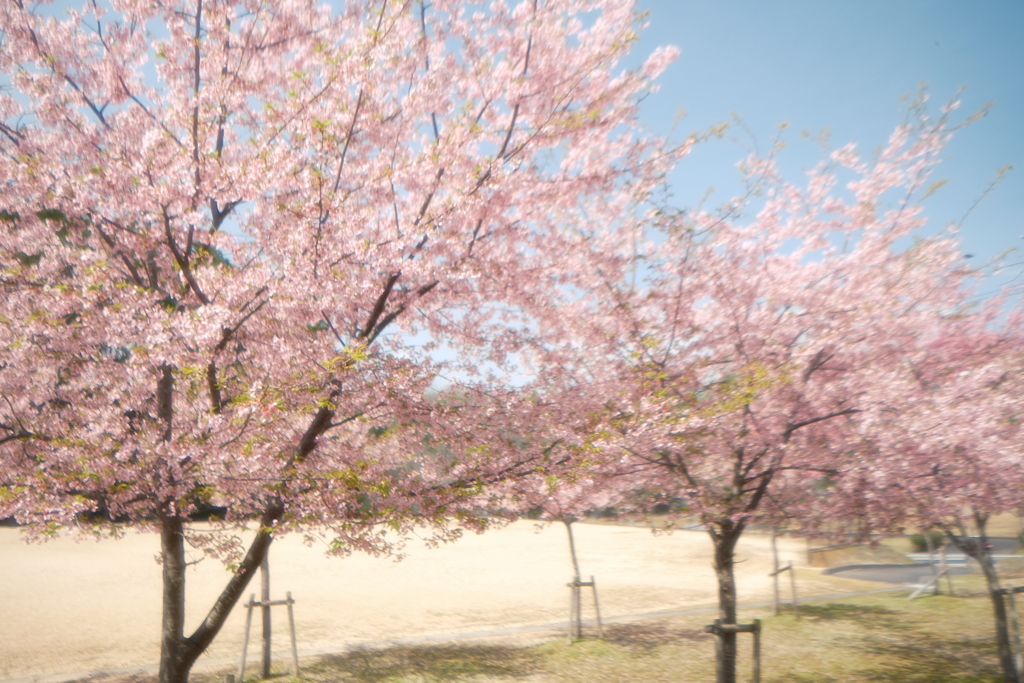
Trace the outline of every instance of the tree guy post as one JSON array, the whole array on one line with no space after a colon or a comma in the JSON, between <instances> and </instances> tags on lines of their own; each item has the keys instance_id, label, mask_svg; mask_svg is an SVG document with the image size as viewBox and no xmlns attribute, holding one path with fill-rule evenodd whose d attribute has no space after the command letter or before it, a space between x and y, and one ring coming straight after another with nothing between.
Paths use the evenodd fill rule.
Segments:
<instances>
[{"instance_id":1,"label":"tree guy post","mask_svg":"<svg viewBox=\"0 0 1024 683\"><path fill-rule=\"evenodd\" d=\"M269 678L271 670L271 632L270 586L269 567L269 547L261 564L262 640L261 678Z\"/></svg>"},{"instance_id":2,"label":"tree guy post","mask_svg":"<svg viewBox=\"0 0 1024 683\"><path fill-rule=\"evenodd\" d=\"M761 623L759 619L754 619L752 624L723 624L721 619L716 619L713 624L705 626L705 632L715 635L716 653L716 683L727 683L724 664L722 637L723 633L751 633L753 637L753 683L760 683L760 674L761 670L760 661L760 645Z\"/></svg>"},{"instance_id":3,"label":"tree guy post","mask_svg":"<svg viewBox=\"0 0 1024 683\"><path fill-rule=\"evenodd\" d=\"M776 539L776 532L773 526L770 536L773 560L773 608L772 612L773 616L778 616L779 610L779 563Z\"/></svg>"}]
</instances>

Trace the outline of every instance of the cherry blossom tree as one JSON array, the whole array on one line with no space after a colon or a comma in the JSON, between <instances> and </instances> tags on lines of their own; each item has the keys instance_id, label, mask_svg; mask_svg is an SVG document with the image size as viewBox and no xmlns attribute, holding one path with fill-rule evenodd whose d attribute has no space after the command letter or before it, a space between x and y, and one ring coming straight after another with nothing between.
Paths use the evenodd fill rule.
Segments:
<instances>
[{"instance_id":1,"label":"cherry blossom tree","mask_svg":"<svg viewBox=\"0 0 1024 683\"><path fill-rule=\"evenodd\" d=\"M605 461L625 462L632 476L647 471L646 490L685 499L689 511L706 526L714 544L721 621L736 624L736 587L733 569L736 543L752 521L767 514L808 512L801 501L821 499L817 492L868 452L855 450L881 414L902 409L904 355L937 318L962 299L961 287L967 274L954 235L919 236L924 223L920 201L929 191L928 178L952 129L949 109L935 122L922 110L915 124L900 127L873 161L862 161L852 144L834 152L828 161L811 170L803 188L784 181L773 159L749 158L743 167L750 191L719 214L662 212L637 218L630 237L613 246L594 237L592 277L563 302L565 343L545 350L551 367L561 370L565 385L593 387L580 410L603 415L590 440ZM718 681L735 681L736 634L723 632Z\"/></svg>"},{"instance_id":2,"label":"cherry blossom tree","mask_svg":"<svg viewBox=\"0 0 1024 683\"><path fill-rule=\"evenodd\" d=\"M515 501L517 510L538 513L541 520L565 525L572 571L570 611L570 634L574 639L582 636L582 621L581 586L583 582L573 525L587 513L613 507L622 499L629 499L628 483L629 479L626 473L609 471L606 464L586 457L586 445L555 442L548 445L549 459L545 466L537 468L532 474L512 480L510 488L514 491L507 497Z\"/></svg>"},{"instance_id":3,"label":"cherry blossom tree","mask_svg":"<svg viewBox=\"0 0 1024 683\"><path fill-rule=\"evenodd\" d=\"M617 66L636 38L632 3L619 0L552 0L476 5L455 1L370 0L346 3L336 15L308 0L95 0L58 18L46 3L0 2L0 264L4 294L0 299L0 517L14 515L38 539L63 528L124 533L101 519L160 532L163 592L160 681L184 682L193 663L215 636L278 533L327 528L335 551L391 552L397 536L412 524L479 526L473 512L488 495L484 486L546 456L508 439L522 428L501 376L514 370L517 345L540 329L529 316L561 284L559 267L577 239L571 229L596 213L609 222L642 199L676 156L636 131L636 105L675 52L660 49L636 72ZM234 563L228 584L195 633L184 634L185 542L198 545ZM227 506L230 521L258 518L258 534L248 549L212 542L191 530L187 516L204 503ZM470 407L428 400L431 381L443 371L483 398ZM441 346L454 358L443 364L432 352Z\"/></svg>"},{"instance_id":4,"label":"cherry blossom tree","mask_svg":"<svg viewBox=\"0 0 1024 683\"><path fill-rule=\"evenodd\" d=\"M900 370L904 384L902 410L880 413L861 446L873 457L852 464L828 496L840 504L855 507L879 525L898 527L909 523L942 530L953 546L977 561L985 578L993 609L998 654L1006 682L1021 681L1010 640L1006 603L985 530L990 516L1019 508L1024 487L1024 447L1021 423L1024 406L1021 399L1022 356L1020 351L1024 318L1019 306L1007 311L1008 302L997 298L975 306L966 295L923 333L917 344L905 354Z\"/></svg>"}]
</instances>

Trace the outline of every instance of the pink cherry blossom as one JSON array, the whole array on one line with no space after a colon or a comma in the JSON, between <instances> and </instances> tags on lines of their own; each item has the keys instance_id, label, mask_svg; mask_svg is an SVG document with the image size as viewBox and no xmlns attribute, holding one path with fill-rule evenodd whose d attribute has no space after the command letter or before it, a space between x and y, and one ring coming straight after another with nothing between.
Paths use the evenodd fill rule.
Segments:
<instances>
[{"instance_id":1,"label":"pink cherry blossom","mask_svg":"<svg viewBox=\"0 0 1024 683\"><path fill-rule=\"evenodd\" d=\"M89 535L132 526L160 531L165 590L160 681L185 681L193 661L214 637L277 533L326 533L334 551L398 552L406 530L424 524L440 539L487 525L486 511L499 494L487 487L534 468L544 459L543 444L523 445L511 439L543 411L516 396L501 379L516 372L519 350L542 330L535 314L563 285L588 210L614 223L686 152L639 133L636 105L672 54L659 53L651 67L629 72L620 63L634 39L632 3L619 0L561 0L480 6L453 0L347 2L337 14L306 0L247 3L225 0L92 3L55 19L44 5L2 0L0 68L12 86L0 93L0 255L4 292L0 300L0 517L15 516L38 539L63 526ZM236 564L236 572L196 633L184 634L184 546L186 541ZM257 519L261 532L250 549L238 548L229 534L211 539L190 532L189 515L214 503L227 508L228 524ZM438 375L452 377L472 401L433 400L430 387ZM453 359L431 355L431 348L447 348Z\"/></svg>"}]
</instances>

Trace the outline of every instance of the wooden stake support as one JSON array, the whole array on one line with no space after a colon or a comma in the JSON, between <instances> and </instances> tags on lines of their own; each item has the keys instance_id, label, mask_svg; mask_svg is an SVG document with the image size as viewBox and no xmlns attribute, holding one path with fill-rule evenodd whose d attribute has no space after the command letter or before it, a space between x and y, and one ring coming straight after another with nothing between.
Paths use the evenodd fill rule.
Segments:
<instances>
[{"instance_id":1,"label":"wooden stake support","mask_svg":"<svg viewBox=\"0 0 1024 683\"><path fill-rule=\"evenodd\" d=\"M245 605L247 612L245 631L239 671L237 678L238 682L242 683L244 676L253 610L257 608L268 608L274 606L287 605L291 638L293 673L297 678L300 674L298 661L296 636L293 607L294 601L289 591L285 600L278 600L256 601L255 594L251 594L250 601Z\"/></svg>"},{"instance_id":2,"label":"wooden stake support","mask_svg":"<svg viewBox=\"0 0 1024 683\"><path fill-rule=\"evenodd\" d=\"M261 563L261 601L263 606L261 610L262 622L262 658L260 670L260 678L265 679L270 677L272 654L272 637L271 610L269 605L270 597L269 562L269 548Z\"/></svg>"},{"instance_id":3,"label":"wooden stake support","mask_svg":"<svg viewBox=\"0 0 1024 683\"><path fill-rule=\"evenodd\" d=\"M705 632L715 635L716 653L716 661L720 663L723 661L722 642L721 636L725 633L753 633L753 683L760 683L761 664L760 645L761 623L759 619L755 619L752 624L723 624L721 619L716 619L713 624L705 626Z\"/></svg>"},{"instance_id":4,"label":"wooden stake support","mask_svg":"<svg viewBox=\"0 0 1024 683\"><path fill-rule=\"evenodd\" d=\"M589 582L580 581L579 576L566 584L571 590L569 625L567 640L570 644L577 638L582 637L581 602L581 588L586 587L591 587L592 591L597 621L599 638L603 638L603 627L600 614L598 597L595 578L591 576Z\"/></svg>"},{"instance_id":5,"label":"wooden stake support","mask_svg":"<svg viewBox=\"0 0 1024 683\"><path fill-rule=\"evenodd\" d=\"M779 612L779 582L778 578L779 570L779 561L776 540L776 530L772 528L770 534L770 541L772 550L773 562L773 573L769 575L773 578L773 606L772 615L777 616Z\"/></svg>"},{"instance_id":6,"label":"wooden stake support","mask_svg":"<svg viewBox=\"0 0 1024 683\"><path fill-rule=\"evenodd\" d=\"M911 594L908 599L914 600L931 587L934 595L938 595L940 591L940 581L943 576L946 577L949 595L953 597L954 591L951 576L946 560L946 550L945 546L941 547L939 551L939 562L937 566L934 560L934 555L930 540L926 533L925 538L928 539L929 555L929 561L933 574L932 578L926 581Z\"/></svg>"},{"instance_id":7,"label":"wooden stake support","mask_svg":"<svg viewBox=\"0 0 1024 683\"><path fill-rule=\"evenodd\" d=\"M768 575L775 578L774 608L773 612L777 615L778 611L779 598L778 593L778 583L777 576L788 571L790 574L790 578L792 597L792 607L795 615L799 619L799 612L798 601L795 582L795 577L791 560L785 567L780 568Z\"/></svg>"},{"instance_id":8,"label":"wooden stake support","mask_svg":"<svg viewBox=\"0 0 1024 683\"><path fill-rule=\"evenodd\" d=\"M948 569L942 569L933 575L930 579L920 586L910 595L908 599L911 600L915 599L930 588L933 589L933 594L938 594L938 584L943 575L949 579L949 573Z\"/></svg>"},{"instance_id":9,"label":"wooden stake support","mask_svg":"<svg viewBox=\"0 0 1024 683\"><path fill-rule=\"evenodd\" d=\"M945 574L947 580L948 592L949 596L954 596L954 590L951 577L946 560L946 547L942 546L940 550L940 564L941 574Z\"/></svg>"}]
</instances>

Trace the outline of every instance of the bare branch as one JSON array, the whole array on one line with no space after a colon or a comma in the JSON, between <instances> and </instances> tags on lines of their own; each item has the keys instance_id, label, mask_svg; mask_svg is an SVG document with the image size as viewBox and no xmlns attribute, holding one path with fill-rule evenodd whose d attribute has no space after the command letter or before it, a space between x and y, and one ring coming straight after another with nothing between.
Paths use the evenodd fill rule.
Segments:
<instances>
[{"instance_id":1,"label":"bare branch","mask_svg":"<svg viewBox=\"0 0 1024 683\"><path fill-rule=\"evenodd\" d=\"M360 339L367 339L373 332L378 320L382 314L394 286L402 273L398 272L390 276L386 282L383 290L378 298L366 324L356 337Z\"/></svg>"},{"instance_id":2,"label":"bare branch","mask_svg":"<svg viewBox=\"0 0 1024 683\"><path fill-rule=\"evenodd\" d=\"M392 322L407 309L407 302L400 305L393 311L383 318L377 325L372 334L367 342L368 345L373 343L387 327ZM440 283L436 280L419 288L416 292L417 297L422 297Z\"/></svg>"},{"instance_id":3,"label":"bare branch","mask_svg":"<svg viewBox=\"0 0 1024 683\"><path fill-rule=\"evenodd\" d=\"M783 433L783 443L788 442L792 433L806 426L819 422L842 416L849 415L862 412L862 409L850 408L844 410L831 413L788 425Z\"/></svg>"},{"instance_id":4,"label":"bare branch","mask_svg":"<svg viewBox=\"0 0 1024 683\"><path fill-rule=\"evenodd\" d=\"M152 120L159 125L164 132L184 151L186 148L179 138L142 103L129 89L122 77L118 74L118 79L124 93L128 97Z\"/></svg>"},{"instance_id":5,"label":"bare branch","mask_svg":"<svg viewBox=\"0 0 1024 683\"><path fill-rule=\"evenodd\" d=\"M269 302L269 299L263 299L260 303L247 313L231 328L224 328L222 331L222 339L215 348L215 353L222 351L226 348L227 343L242 326L246 322ZM267 289L264 286L257 294L257 296Z\"/></svg>"},{"instance_id":6,"label":"bare branch","mask_svg":"<svg viewBox=\"0 0 1024 683\"><path fill-rule=\"evenodd\" d=\"M338 169L333 187L333 193L337 193L340 183L348 149L349 149L359 115L363 100L364 92L362 87L358 94L355 109L346 137L344 146L340 157Z\"/></svg>"},{"instance_id":7,"label":"bare branch","mask_svg":"<svg viewBox=\"0 0 1024 683\"><path fill-rule=\"evenodd\" d=\"M212 302L200 288L189 265L188 254L182 254L179 249L173 235L166 206L162 210L162 214L164 222L167 243L173 255L187 282L196 295L203 304L208 305ZM190 236L193 228L190 225Z\"/></svg>"}]
</instances>

